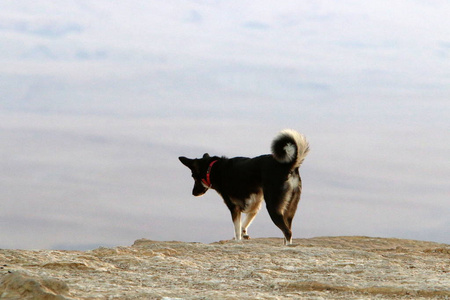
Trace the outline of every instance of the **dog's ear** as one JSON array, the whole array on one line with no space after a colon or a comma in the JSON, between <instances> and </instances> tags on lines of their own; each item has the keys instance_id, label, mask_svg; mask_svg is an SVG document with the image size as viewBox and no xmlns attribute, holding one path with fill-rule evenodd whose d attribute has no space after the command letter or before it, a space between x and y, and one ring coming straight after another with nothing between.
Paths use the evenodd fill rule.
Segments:
<instances>
[{"instance_id":1,"label":"dog's ear","mask_svg":"<svg viewBox=\"0 0 450 300\"><path fill-rule=\"evenodd\" d=\"M179 158L180 162L190 169L192 169L193 165L193 159L190 159L183 156L180 156Z\"/></svg>"},{"instance_id":2,"label":"dog's ear","mask_svg":"<svg viewBox=\"0 0 450 300\"><path fill-rule=\"evenodd\" d=\"M203 159L207 159L211 157L208 155L210 154L206 153L203 155Z\"/></svg>"}]
</instances>

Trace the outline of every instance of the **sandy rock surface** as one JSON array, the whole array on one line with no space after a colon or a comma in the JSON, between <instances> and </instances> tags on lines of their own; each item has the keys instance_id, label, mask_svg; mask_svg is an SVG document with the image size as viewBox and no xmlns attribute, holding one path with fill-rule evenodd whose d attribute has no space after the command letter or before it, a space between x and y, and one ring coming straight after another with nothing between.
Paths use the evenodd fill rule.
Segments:
<instances>
[{"instance_id":1,"label":"sandy rock surface","mask_svg":"<svg viewBox=\"0 0 450 300\"><path fill-rule=\"evenodd\" d=\"M210 244L175 242L160 242L142 239L136 241L131 247L102 248L88 251L22 250L0 250L0 299L211 299L429 299L450 299L450 245L408 240L362 237L323 237L308 239L296 239L293 246L282 246L282 239L255 239L241 242L225 241Z\"/></svg>"}]
</instances>

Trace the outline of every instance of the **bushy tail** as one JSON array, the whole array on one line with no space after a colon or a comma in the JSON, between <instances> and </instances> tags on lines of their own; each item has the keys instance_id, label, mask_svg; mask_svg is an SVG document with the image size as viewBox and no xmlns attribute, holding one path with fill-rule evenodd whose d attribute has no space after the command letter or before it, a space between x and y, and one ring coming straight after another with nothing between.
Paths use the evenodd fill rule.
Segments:
<instances>
[{"instance_id":1,"label":"bushy tail","mask_svg":"<svg viewBox=\"0 0 450 300\"><path fill-rule=\"evenodd\" d=\"M289 129L285 129L278 134L273 141L271 147L273 156L277 161L281 163L292 164L292 168L299 167L309 152L309 144L306 139L303 135L294 130Z\"/></svg>"}]
</instances>

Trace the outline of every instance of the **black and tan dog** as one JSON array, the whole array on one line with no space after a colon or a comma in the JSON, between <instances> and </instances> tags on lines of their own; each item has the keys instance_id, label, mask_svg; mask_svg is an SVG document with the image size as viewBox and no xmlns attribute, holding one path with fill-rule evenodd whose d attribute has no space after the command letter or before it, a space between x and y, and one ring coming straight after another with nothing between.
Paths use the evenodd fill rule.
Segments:
<instances>
[{"instance_id":1,"label":"black and tan dog","mask_svg":"<svg viewBox=\"0 0 450 300\"><path fill-rule=\"evenodd\" d=\"M231 213L235 231L235 240L249 239L247 231L248 227L258 212L264 199L270 216L276 226L282 230L287 245L292 244L292 221L295 214L300 197L302 186L299 170L301 164L309 151L309 145L304 136L293 130L288 129L280 132L272 142L272 154L263 155L253 158L240 157L230 158L210 156L206 153L200 159L191 159L184 157L179 157L180 161L192 171L194 181L193 196L202 196L210 187L220 194ZM245 212L246 216L241 224L241 213Z\"/></svg>"}]
</instances>

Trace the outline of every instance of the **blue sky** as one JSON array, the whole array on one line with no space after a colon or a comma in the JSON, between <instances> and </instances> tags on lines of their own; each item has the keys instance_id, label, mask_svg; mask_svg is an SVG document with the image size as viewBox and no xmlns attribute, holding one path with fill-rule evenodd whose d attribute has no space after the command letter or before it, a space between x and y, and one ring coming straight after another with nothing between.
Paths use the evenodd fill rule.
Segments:
<instances>
[{"instance_id":1,"label":"blue sky","mask_svg":"<svg viewBox=\"0 0 450 300\"><path fill-rule=\"evenodd\" d=\"M232 156L254 156L268 152L272 137L282 128L293 128L305 134L311 143L311 152L301 169L305 189L294 223L294 238L330 235L364 235L429 240L449 243L450 187L449 147L450 143L450 21L447 15L450 5L445 1L288 1L274 5L272 1L129 1L125 3L109 1L10 1L0 4L0 187L0 248L88 248L103 245L127 245L139 238L210 242L233 237L233 228L227 208L213 191L200 198L190 196L192 185L189 171L176 160L179 155L195 157L205 153ZM249 230L254 237L281 236L263 208Z\"/></svg>"}]
</instances>

